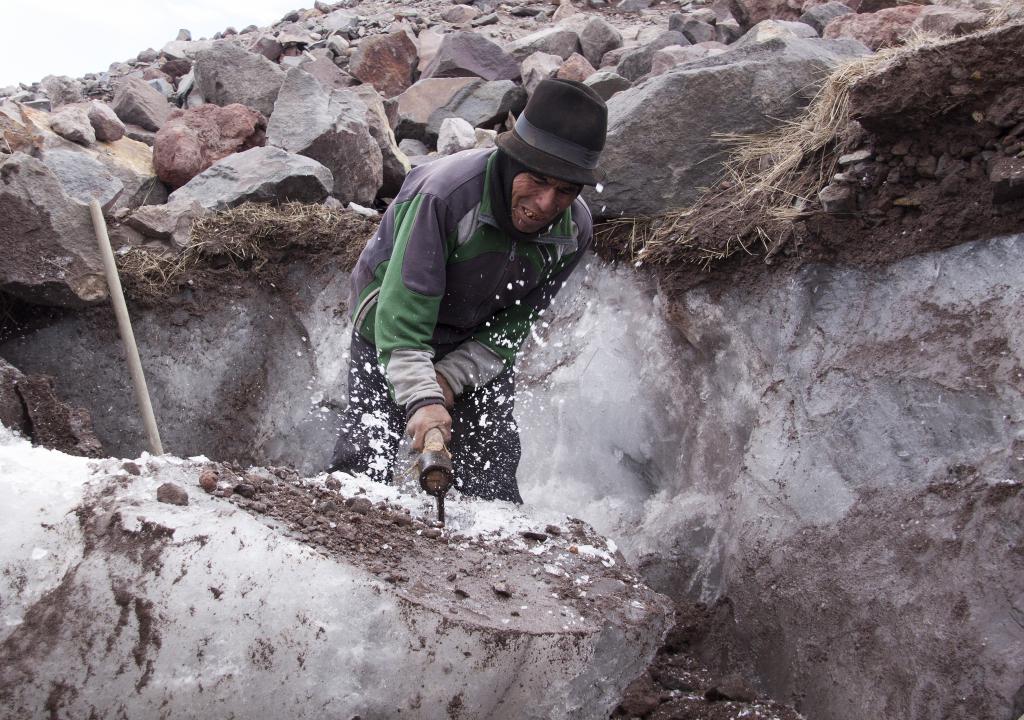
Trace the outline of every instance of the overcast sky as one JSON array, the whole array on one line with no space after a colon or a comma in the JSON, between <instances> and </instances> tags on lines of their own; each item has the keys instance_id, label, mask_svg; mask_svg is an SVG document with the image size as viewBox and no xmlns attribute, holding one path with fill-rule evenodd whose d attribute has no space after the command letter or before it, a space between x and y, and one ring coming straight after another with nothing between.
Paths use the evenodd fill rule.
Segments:
<instances>
[{"instance_id":1,"label":"overcast sky","mask_svg":"<svg viewBox=\"0 0 1024 720\"><path fill-rule=\"evenodd\" d=\"M312 6L312 0L168 0L160 2L141 0L103 0L96 2L81 0L0 0L0 87L36 81L49 74L80 77L86 73L105 71L112 62L130 59L149 46L158 50L177 35L179 28L189 28L194 39L209 37L228 26L240 29L250 24L264 26L274 23L290 10Z\"/></svg>"}]
</instances>

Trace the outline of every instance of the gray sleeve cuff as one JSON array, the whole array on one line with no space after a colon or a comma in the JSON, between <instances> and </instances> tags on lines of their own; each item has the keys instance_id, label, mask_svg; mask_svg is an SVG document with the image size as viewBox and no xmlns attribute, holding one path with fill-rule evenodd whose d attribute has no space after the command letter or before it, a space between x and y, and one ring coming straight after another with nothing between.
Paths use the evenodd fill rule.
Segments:
<instances>
[{"instance_id":1,"label":"gray sleeve cuff","mask_svg":"<svg viewBox=\"0 0 1024 720\"><path fill-rule=\"evenodd\" d=\"M444 396L436 377L431 352L419 350L397 350L392 352L386 368L386 376L394 391L396 403L404 408L413 403L430 398L438 398L443 402Z\"/></svg>"},{"instance_id":2,"label":"gray sleeve cuff","mask_svg":"<svg viewBox=\"0 0 1024 720\"><path fill-rule=\"evenodd\" d=\"M468 340L435 364L436 371L447 380L454 394L458 396L469 389L487 384L496 377L505 369L502 359L482 344L474 340Z\"/></svg>"}]
</instances>

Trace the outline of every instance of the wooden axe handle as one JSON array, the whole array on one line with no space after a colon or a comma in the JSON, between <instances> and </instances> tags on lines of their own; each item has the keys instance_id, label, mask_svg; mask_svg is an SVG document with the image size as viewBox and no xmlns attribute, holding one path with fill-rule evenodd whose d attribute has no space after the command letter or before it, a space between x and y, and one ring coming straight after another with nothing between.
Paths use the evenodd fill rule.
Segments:
<instances>
[{"instance_id":1,"label":"wooden axe handle","mask_svg":"<svg viewBox=\"0 0 1024 720\"><path fill-rule=\"evenodd\" d=\"M447 452L445 445L444 436L441 430L435 427L427 431L424 441L424 451L429 452Z\"/></svg>"}]
</instances>

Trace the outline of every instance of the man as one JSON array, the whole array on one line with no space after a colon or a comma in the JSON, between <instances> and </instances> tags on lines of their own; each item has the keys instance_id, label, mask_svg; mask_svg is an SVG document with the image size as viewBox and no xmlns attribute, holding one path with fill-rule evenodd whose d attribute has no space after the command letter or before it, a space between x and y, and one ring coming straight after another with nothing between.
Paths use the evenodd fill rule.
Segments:
<instances>
[{"instance_id":1,"label":"man","mask_svg":"<svg viewBox=\"0 0 1024 720\"><path fill-rule=\"evenodd\" d=\"M578 264L592 241L592 216L579 194L583 186L596 184L598 159L606 138L607 109L597 94L581 83L547 79L538 85L513 130L497 136L497 149L464 151L413 170L353 269L350 302L354 319L349 376L349 408L343 419L331 469L367 473L376 480L386 481L402 432L413 438L413 451L421 451L427 430L440 428L452 450L456 485L465 495L522 503L515 476L522 450L514 418L514 358L531 327Z\"/></svg>"}]
</instances>

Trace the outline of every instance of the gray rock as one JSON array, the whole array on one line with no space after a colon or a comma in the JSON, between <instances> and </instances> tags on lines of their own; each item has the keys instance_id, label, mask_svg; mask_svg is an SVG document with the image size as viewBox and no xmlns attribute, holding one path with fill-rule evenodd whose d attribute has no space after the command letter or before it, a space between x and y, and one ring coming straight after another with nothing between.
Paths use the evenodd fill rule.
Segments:
<instances>
[{"instance_id":1,"label":"gray rock","mask_svg":"<svg viewBox=\"0 0 1024 720\"><path fill-rule=\"evenodd\" d=\"M163 78L155 78L147 81L150 85L152 87L159 92L166 98L170 99L175 94L175 90L172 84Z\"/></svg>"},{"instance_id":2,"label":"gray rock","mask_svg":"<svg viewBox=\"0 0 1024 720\"><path fill-rule=\"evenodd\" d=\"M326 47L337 56L347 57L347 52L350 48L350 44L340 33L332 36L328 39Z\"/></svg>"},{"instance_id":3,"label":"gray rock","mask_svg":"<svg viewBox=\"0 0 1024 720\"><path fill-rule=\"evenodd\" d=\"M161 50L161 54L170 59L187 60L194 60L199 52L213 48L217 44L214 40L184 41L177 40L167 43Z\"/></svg>"},{"instance_id":4,"label":"gray rock","mask_svg":"<svg viewBox=\"0 0 1024 720\"><path fill-rule=\"evenodd\" d=\"M383 180L378 194L387 197L395 197L411 167L409 160L399 146L391 126L383 100L371 86L361 85L352 88L352 92L359 96L367 108L366 119L371 136L375 139L382 154Z\"/></svg>"},{"instance_id":5,"label":"gray rock","mask_svg":"<svg viewBox=\"0 0 1024 720\"><path fill-rule=\"evenodd\" d=\"M437 78L421 79L396 98L396 105L394 125L396 137L401 140L407 138L425 140L427 124L435 111L449 103L461 90L470 85L479 85L482 81L478 78L461 77L463 78Z\"/></svg>"},{"instance_id":6,"label":"gray rock","mask_svg":"<svg viewBox=\"0 0 1024 720\"><path fill-rule=\"evenodd\" d=\"M492 12L474 19L471 23L471 27L482 27L497 24L499 21L499 17L496 13Z\"/></svg>"},{"instance_id":7,"label":"gray rock","mask_svg":"<svg viewBox=\"0 0 1024 720\"><path fill-rule=\"evenodd\" d=\"M674 13L670 15L668 29L681 32L686 24L692 21L697 21L712 25L714 25L719 19L715 11L709 8L704 8L697 10L693 10L683 13Z\"/></svg>"},{"instance_id":8,"label":"gray rock","mask_svg":"<svg viewBox=\"0 0 1024 720\"><path fill-rule=\"evenodd\" d=\"M166 98L142 79L129 76L116 87L112 103L113 110L124 123L136 125L146 130L156 132L166 120L172 109Z\"/></svg>"},{"instance_id":9,"label":"gray rock","mask_svg":"<svg viewBox=\"0 0 1024 720\"><path fill-rule=\"evenodd\" d=\"M742 36L742 28L738 21L732 18L718 21L715 26L716 30L716 37L717 41L725 44L732 44Z\"/></svg>"},{"instance_id":10,"label":"gray rock","mask_svg":"<svg viewBox=\"0 0 1024 720\"><path fill-rule=\"evenodd\" d=\"M106 166L87 153L71 149L46 148L43 152L42 160L58 179L68 196L87 205L95 197L105 211L110 209L115 201L124 189L124 184L108 170Z\"/></svg>"},{"instance_id":11,"label":"gray rock","mask_svg":"<svg viewBox=\"0 0 1024 720\"><path fill-rule=\"evenodd\" d=\"M97 138L89 118L87 108L81 104L63 106L53 113L50 119L51 128L55 133L68 140L80 145L87 146L95 143Z\"/></svg>"},{"instance_id":12,"label":"gray rock","mask_svg":"<svg viewBox=\"0 0 1024 720\"><path fill-rule=\"evenodd\" d=\"M406 138L399 143L399 147L402 152L411 159L415 157L420 157L428 155L430 151L428 147L422 142L411 138Z\"/></svg>"},{"instance_id":13,"label":"gray rock","mask_svg":"<svg viewBox=\"0 0 1024 720\"><path fill-rule=\"evenodd\" d=\"M152 48L148 48L138 53L136 58L138 62L147 64L155 62L160 56L159 52Z\"/></svg>"},{"instance_id":14,"label":"gray rock","mask_svg":"<svg viewBox=\"0 0 1024 720\"><path fill-rule=\"evenodd\" d=\"M520 77L519 63L495 43L476 33L461 31L445 35L434 58L422 73L421 79L475 76L486 80L515 79Z\"/></svg>"},{"instance_id":15,"label":"gray rock","mask_svg":"<svg viewBox=\"0 0 1024 720\"><path fill-rule=\"evenodd\" d=\"M273 147L257 147L222 159L170 195L169 202L196 202L206 209L219 210L230 208L247 201L262 202L278 202L295 201L311 203L320 202L330 194L333 184L330 170L314 160Z\"/></svg>"},{"instance_id":16,"label":"gray rock","mask_svg":"<svg viewBox=\"0 0 1024 720\"><path fill-rule=\"evenodd\" d=\"M704 42L715 41L717 37L715 28L712 24L694 19L688 19L682 23L678 31L680 32L693 44Z\"/></svg>"},{"instance_id":17,"label":"gray rock","mask_svg":"<svg viewBox=\"0 0 1024 720\"><path fill-rule=\"evenodd\" d=\"M252 51L264 57L273 62L277 62L281 57L283 50L282 44L275 38L268 36L261 36L252 47Z\"/></svg>"},{"instance_id":18,"label":"gray rock","mask_svg":"<svg viewBox=\"0 0 1024 720\"><path fill-rule=\"evenodd\" d=\"M187 29L179 29L176 38L177 41L191 41L192 37L190 31Z\"/></svg>"},{"instance_id":19,"label":"gray rock","mask_svg":"<svg viewBox=\"0 0 1024 720\"><path fill-rule=\"evenodd\" d=\"M473 149L476 145L476 136L473 126L465 120L455 117L448 117L441 122L438 136L437 147L439 155L449 155L464 150Z\"/></svg>"},{"instance_id":20,"label":"gray rock","mask_svg":"<svg viewBox=\"0 0 1024 720\"><path fill-rule=\"evenodd\" d=\"M594 67L598 67L603 56L611 50L621 47L623 43L622 35L615 27L599 16L589 16L586 22L582 26L578 34L581 52Z\"/></svg>"},{"instance_id":21,"label":"gray rock","mask_svg":"<svg viewBox=\"0 0 1024 720\"><path fill-rule=\"evenodd\" d=\"M1024 199L1024 158L1018 157L996 157L991 163L989 171L989 180L993 186L993 202L1000 203Z\"/></svg>"},{"instance_id":22,"label":"gray rock","mask_svg":"<svg viewBox=\"0 0 1024 720\"><path fill-rule=\"evenodd\" d=\"M360 24L360 19L357 15L340 10L337 10L317 20L317 28L327 33L339 34L350 40L357 37Z\"/></svg>"},{"instance_id":23,"label":"gray rock","mask_svg":"<svg viewBox=\"0 0 1024 720\"><path fill-rule=\"evenodd\" d=\"M850 186L839 183L833 183L819 191L818 198L823 211L830 214L848 214L854 212L856 208L856 196Z\"/></svg>"},{"instance_id":24,"label":"gray rock","mask_svg":"<svg viewBox=\"0 0 1024 720\"><path fill-rule=\"evenodd\" d=\"M49 75L40 80L40 89L50 101L51 107L55 109L62 105L76 103L82 101L81 84L77 81L66 76L57 76Z\"/></svg>"},{"instance_id":25,"label":"gray rock","mask_svg":"<svg viewBox=\"0 0 1024 720\"><path fill-rule=\"evenodd\" d=\"M435 111L429 119L425 133L426 142L430 142L438 136L442 122L447 118L456 117L466 120L473 127L489 127L504 121L510 112L517 116L525 106L528 96L523 88L509 80L474 83L465 87L455 95L449 103Z\"/></svg>"},{"instance_id":26,"label":"gray rock","mask_svg":"<svg viewBox=\"0 0 1024 720\"><path fill-rule=\"evenodd\" d=\"M138 208L125 220L126 224L148 238L172 242L177 248L184 248L189 240L192 225L197 219L211 212L193 200L183 200L159 205L145 205Z\"/></svg>"},{"instance_id":27,"label":"gray rock","mask_svg":"<svg viewBox=\"0 0 1024 720\"><path fill-rule=\"evenodd\" d=\"M239 103L248 106L270 118L277 95L284 78L284 71L264 56L249 52L231 43L225 42L197 53L194 61L195 85L207 102L223 106L233 103Z\"/></svg>"},{"instance_id":28,"label":"gray rock","mask_svg":"<svg viewBox=\"0 0 1024 720\"><path fill-rule=\"evenodd\" d=\"M667 31L658 36L655 40L641 47L626 52L616 66L616 73L631 81L636 81L651 71L653 56L656 51L666 47L677 45L683 46L691 44L682 33L674 31Z\"/></svg>"},{"instance_id":29,"label":"gray rock","mask_svg":"<svg viewBox=\"0 0 1024 720\"><path fill-rule=\"evenodd\" d=\"M267 129L267 144L316 160L328 169L334 177L333 195L346 204L351 200L363 205L371 204L383 182L383 159L379 145L370 132L366 117L369 110L356 93L349 90L326 91L318 81L300 68L289 70Z\"/></svg>"},{"instance_id":30,"label":"gray rock","mask_svg":"<svg viewBox=\"0 0 1024 720\"><path fill-rule=\"evenodd\" d=\"M88 208L67 195L56 175L39 160L23 153L16 152L0 160L0 227L4 227L4 261L0 265L0 291L33 303L66 307L79 307L101 301L107 296L106 283Z\"/></svg>"},{"instance_id":31,"label":"gray rock","mask_svg":"<svg viewBox=\"0 0 1024 720\"><path fill-rule=\"evenodd\" d=\"M842 15L854 12L852 9L843 3L832 0L823 4L813 6L807 9L799 18L800 22L804 23L812 27L820 37L826 25L833 19Z\"/></svg>"},{"instance_id":32,"label":"gray rock","mask_svg":"<svg viewBox=\"0 0 1024 720\"><path fill-rule=\"evenodd\" d=\"M101 142L115 142L125 135L125 125L117 116L113 109L105 103L95 100L90 103L87 116L92 126L97 140Z\"/></svg>"},{"instance_id":33,"label":"gray rock","mask_svg":"<svg viewBox=\"0 0 1024 720\"><path fill-rule=\"evenodd\" d=\"M601 166L607 175L603 195L587 195L597 216L616 217L621 214L650 216L689 204L697 197L698 188L711 186L720 176L726 148L717 136L723 133L747 134L767 131L781 119L791 117L806 105L825 73L843 59L869 54L861 43L812 39L778 38L747 48L736 49L653 78L642 84L614 96L609 102L609 131Z\"/></svg>"},{"instance_id":34,"label":"gray rock","mask_svg":"<svg viewBox=\"0 0 1024 720\"><path fill-rule=\"evenodd\" d=\"M563 60L557 55L541 52L535 52L522 62L522 81L527 93L531 93L542 80L552 77L561 66Z\"/></svg>"},{"instance_id":35,"label":"gray rock","mask_svg":"<svg viewBox=\"0 0 1024 720\"><path fill-rule=\"evenodd\" d=\"M680 46L670 46L657 51L653 56L652 63L651 75L659 75L673 68L725 52L729 47L718 42L706 42L698 45Z\"/></svg>"},{"instance_id":36,"label":"gray rock","mask_svg":"<svg viewBox=\"0 0 1024 720\"><path fill-rule=\"evenodd\" d=\"M617 93L628 89L633 86L630 81L624 78L613 71L605 70L599 70L584 81L584 84L594 89L603 100L607 101Z\"/></svg>"},{"instance_id":37,"label":"gray rock","mask_svg":"<svg viewBox=\"0 0 1024 720\"><path fill-rule=\"evenodd\" d=\"M564 27L556 26L537 31L512 42L505 46L505 51L516 60L521 62L535 52L542 52L557 55L564 60L574 53L580 51L580 39L577 31Z\"/></svg>"},{"instance_id":38,"label":"gray rock","mask_svg":"<svg viewBox=\"0 0 1024 720\"><path fill-rule=\"evenodd\" d=\"M457 4L442 12L441 17L445 22L456 24L462 24L472 21L480 15L480 11L472 6L463 4Z\"/></svg>"},{"instance_id":39,"label":"gray rock","mask_svg":"<svg viewBox=\"0 0 1024 720\"><path fill-rule=\"evenodd\" d=\"M0 424L25 436L29 437L31 430L31 424L22 398L16 387L17 383L24 378L23 373L0 357Z\"/></svg>"},{"instance_id":40,"label":"gray rock","mask_svg":"<svg viewBox=\"0 0 1024 720\"><path fill-rule=\"evenodd\" d=\"M742 47L765 42L778 38L817 38L819 34L812 26L802 22L768 19L758 23L749 30L735 43L735 47Z\"/></svg>"}]
</instances>

